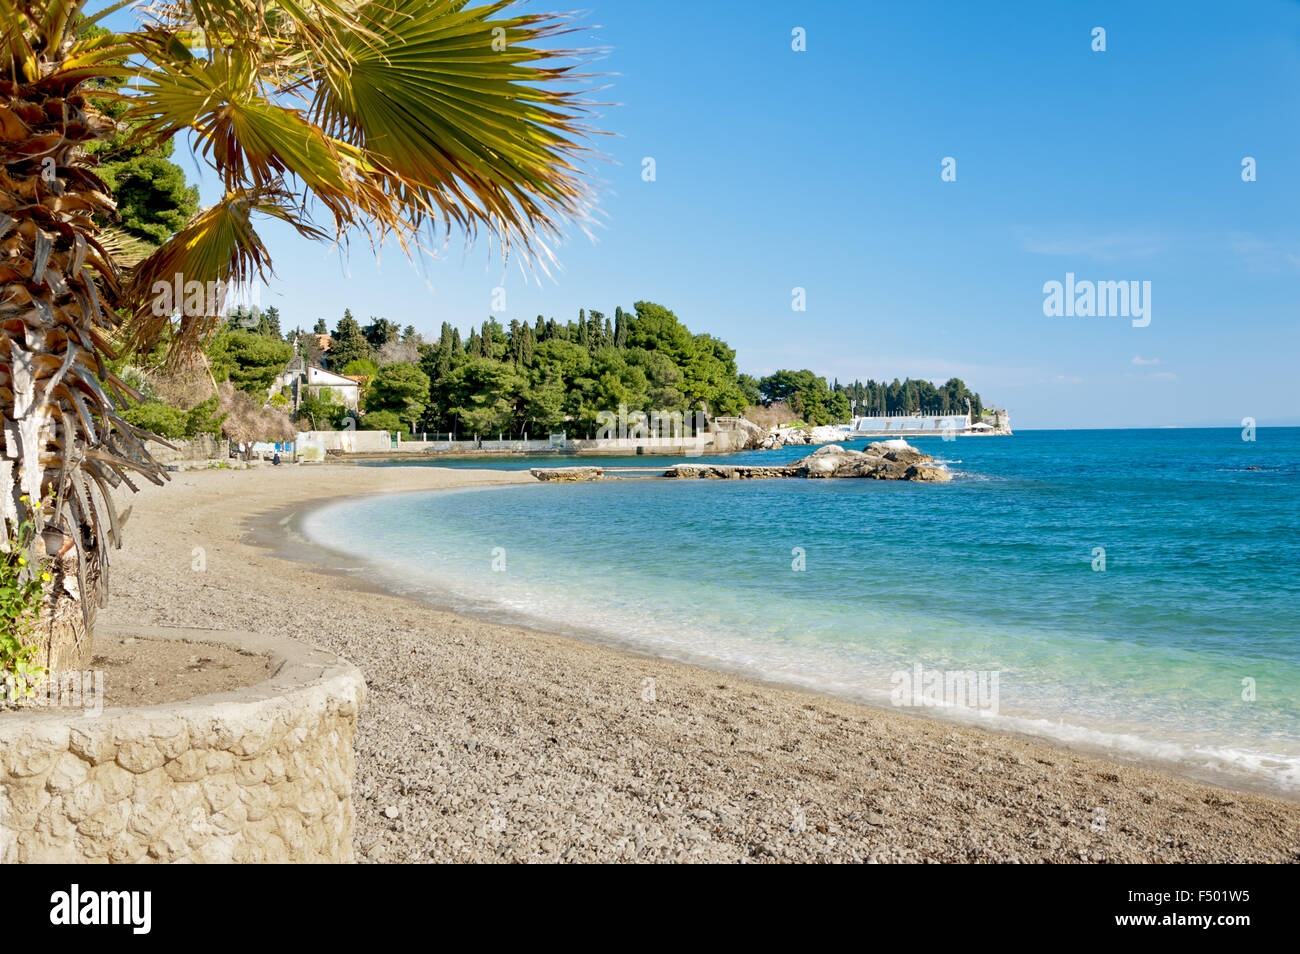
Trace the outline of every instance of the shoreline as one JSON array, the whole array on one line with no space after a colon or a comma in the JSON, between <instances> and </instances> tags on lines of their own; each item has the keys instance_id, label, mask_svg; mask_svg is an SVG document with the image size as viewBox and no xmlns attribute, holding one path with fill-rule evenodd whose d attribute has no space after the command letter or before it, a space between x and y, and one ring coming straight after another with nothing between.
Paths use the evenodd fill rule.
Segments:
<instances>
[{"instance_id":1,"label":"shoreline","mask_svg":"<svg viewBox=\"0 0 1300 954\"><path fill-rule=\"evenodd\" d=\"M359 567L334 548L312 540L302 527L308 516L354 498L342 496L289 505L262 515L293 535L288 541L279 532L250 528L247 540L279 557L349 581L351 585L368 592L381 593L441 612L490 624L601 647L650 660L673 663L708 672L725 673L768 688L811 695L946 726L957 726L1162 774L1224 789L1300 803L1300 788L1280 788L1255 775L1239 774L1111 745L1078 734L1090 731L1081 726L1067 726L1075 738L1065 738L1023 726L1050 724L1050 720L1028 715L1013 716L1002 722L984 721L979 715L928 707L899 708L795 679L774 676L708 656L683 651L671 652L652 648L610 632L538 619L518 610L471 609L460 606L446 593L409 592L372 583L358 575ZM533 486L531 481L512 481L498 483L490 482L426 491L395 491L395 495L432 493L451 494L503 489L507 486ZM380 567L368 563L364 569L376 570ZM638 480L667 480L662 476Z\"/></svg>"},{"instance_id":2,"label":"shoreline","mask_svg":"<svg viewBox=\"0 0 1300 954\"><path fill-rule=\"evenodd\" d=\"M106 618L122 624L235 625L204 598L191 607L156 599L131 607L159 549L174 549L188 571L194 540L209 539L214 550L205 573L173 573L173 597L244 596L277 612L243 621L248 628L289 635L340 653L362 668L372 689L358 742L358 849L369 860L652 860L1297 860L1300 856L1300 806L1282 797L1193 780L1173 769L918 712L902 712L568 635L465 616L321 564L302 541L284 536L291 519L335 501L376 494L534 483L525 472L429 468L325 467L174 473L170 486L136 496ZM694 777L648 801L652 778L664 770ZM503 782L529 790L538 772L552 791L541 808ZM590 824L615 831L598 841L576 818L610 802ZM565 760L569 727L578 722L582 757ZM432 724L393 734L393 725L411 723L416 712L439 715ZM439 669L413 671L403 655L441 659ZM669 826L662 819L682 799L696 807ZM394 754L413 735L433 751ZM547 819L512 835L520 819L539 813ZM655 679L655 702L641 699L646 678ZM430 788L408 786L409 776L440 780ZM192 519L185 529L167 515L178 508ZM458 748L446 748L447 735L470 735ZM487 766L477 756L484 747L496 753ZM400 802L413 800L414 828ZM382 640L396 636L402 655ZM558 775L550 760L570 763Z\"/></svg>"}]
</instances>

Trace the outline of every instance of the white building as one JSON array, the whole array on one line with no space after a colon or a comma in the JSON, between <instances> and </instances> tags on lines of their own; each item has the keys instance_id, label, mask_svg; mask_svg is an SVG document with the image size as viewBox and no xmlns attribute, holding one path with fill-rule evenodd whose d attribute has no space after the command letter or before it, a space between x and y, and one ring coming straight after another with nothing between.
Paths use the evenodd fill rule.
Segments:
<instances>
[{"instance_id":1,"label":"white building","mask_svg":"<svg viewBox=\"0 0 1300 954\"><path fill-rule=\"evenodd\" d=\"M305 367L302 357L295 357L274 382L272 393L277 393L283 388L290 388L291 408L296 411L304 398L310 395L319 399L324 399L328 390L333 403L338 403L355 412L360 411L360 385L354 379L316 367Z\"/></svg>"}]
</instances>

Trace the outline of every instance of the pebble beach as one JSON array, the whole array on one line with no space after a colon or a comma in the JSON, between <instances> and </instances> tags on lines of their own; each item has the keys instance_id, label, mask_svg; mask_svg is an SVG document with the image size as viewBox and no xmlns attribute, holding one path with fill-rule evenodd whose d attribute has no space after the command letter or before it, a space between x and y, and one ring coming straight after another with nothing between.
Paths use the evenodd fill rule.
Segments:
<instances>
[{"instance_id":1,"label":"pebble beach","mask_svg":"<svg viewBox=\"0 0 1300 954\"><path fill-rule=\"evenodd\" d=\"M340 574L292 536L293 518L325 502L353 496L535 480L525 472L321 465L183 472L120 501L131 508L124 550L113 554L110 604L101 617L115 626L160 625L237 629L290 637L344 656L364 672L369 687L357 737L356 856L365 862L600 861L675 862L1288 862L1300 860L1300 803L1209 785L1148 767L787 688L547 633L474 619L384 591L380 582Z\"/></svg>"}]
</instances>

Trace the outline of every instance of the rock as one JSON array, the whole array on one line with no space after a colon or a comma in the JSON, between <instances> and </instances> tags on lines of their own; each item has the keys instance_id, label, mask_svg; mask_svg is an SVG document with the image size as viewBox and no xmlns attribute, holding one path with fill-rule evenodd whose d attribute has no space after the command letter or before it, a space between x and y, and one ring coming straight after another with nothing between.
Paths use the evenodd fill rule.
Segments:
<instances>
[{"instance_id":1,"label":"rock","mask_svg":"<svg viewBox=\"0 0 1300 954\"><path fill-rule=\"evenodd\" d=\"M915 464L908 467L904 479L925 482L946 482L951 481L952 477L947 471L939 467L923 464Z\"/></svg>"},{"instance_id":2,"label":"rock","mask_svg":"<svg viewBox=\"0 0 1300 954\"><path fill-rule=\"evenodd\" d=\"M889 460L910 464L933 460L929 455L924 454L900 439L874 442L867 447L866 451L867 455L882 456Z\"/></svg>"},{"instance_id":3,"label":"rock","mask_svg":"<svg viewBox=\"0 0 1300 954\"><path fill-rule=\"evenodd\" d=\"M734 465L679 464L667 469L662 476L670 478L721 479L750 479L783 478L801 476L795 467L773 467Z\"/></svg>"},{"instance_id":4,"label":"rock","mask_svg":"<svg viewBox=\"0 0 1300 954\"><path fill-rule=\"evenodd\" d=\"M530 468L530 474L538 480L552 482L563 482L594 481L603 479L603 468L591 466L574 466L576 467L552 468Z\"/></svg>"},{"instance_id":5,"label":"rock","mask_svg":"<svg viewBox=\"0 0 1300 954\"><path fill-rule=\"evenodd\" d=\"M840 469L847 463L838 455L825 455L815 454L807 458L801 469L802 476L810 478L834 477Z\"/></svg>"},{"instance_id":6,"label":"rock","mask_svg":"<svg viewBox=\"0 0 1300 954\"><path fill-rule=\"evenodd\" d=\"M951 475L941 467L929 463L934 459L901 440L872 442L864 452L835 446L824 447L791 465L801 476L810 477L863 478L885 480L912 480L924 482L942 482L951 480Z\"/></svg>"},{"instance_id":7,"label":"rock","mask_svg":"<svg viewBox=\"0 0 1300 954\"><path fill-rule=\"evenodd\" d=\"M846 463L844 467L837 471L833 476L848 478L864 478L882 480L896 480L907 479L908 465L881 457L873 457L869 456L860 461Z\"/></svg>"},{"instance_id":8,"label":"rock","mask_svg":"<svg viewBox=\"0 0 1300 954\"><path fill-rule=\"evenodd\" d=\"M701 463L677 464L667 469L663 476L669 478L719 479L824 478L863 478L887 480L913 480L921 482L943 482L951 480L951 476L944 468L928 463L934 459L901 441L875 442L864 452L833 445L822 447L806 457L786 466L720 465Z\"/></svg>"},{"instance_id":9,"label":"rock","mask_svg":"<svg viewBox=\"0 0 1300 954\"><path fill-rule=\"evenodd\" d=\"M390 805L385 808L384 813L385 816L390 819L395 819L399 817L400 813L399 809L395 806Z\"/></svg>"}]
</instances>

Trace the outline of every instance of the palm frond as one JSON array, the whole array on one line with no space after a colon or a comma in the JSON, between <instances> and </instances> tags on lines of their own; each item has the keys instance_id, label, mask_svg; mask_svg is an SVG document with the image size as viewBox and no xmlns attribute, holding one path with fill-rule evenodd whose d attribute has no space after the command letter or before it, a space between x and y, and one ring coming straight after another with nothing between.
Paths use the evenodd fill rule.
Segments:
<instances>
[{"instance_id":1,"label":"palm frond","mask_svg":"<svg viewBox=\"0 0 1300 954\"><path fill-rule=\"evenodd\" d=\"M270 277L270 257L251 220L255 212L292 224L305 238L320 239L326 235L296 214L289 204L290 196L279 189L248 189L227 193L219 203L198 213L185 227L133 269L123 291L123 302L132 312L121 332L126 349L149 351L166 338L180 361L196 350L219 321L226 292L230 287ZM197 286L203 290L201 305L190 304L186 290Z\"/></svg>"},{"instance_id":2,"label":"palm frond","mask_svg":"<svg viewBox=\"0 0 1300 954\"><path fill-rule=\"evenodd\" d=\"M386 0L362 5L366 34L343 39L349 65L345 70L325 63L320 69L311 115L331 136L366 150L387 173L387 188L421 225L432 218L463 228L470 237L484 226L507 246L536 252L535 239L558 236L563 222L588 218L592 192L581 165L592 151L583 143L590 131L581 120L591 106L580 99L572 52L533 46L573 28L566 18L544 15L496 16L513 5L505 1L470 8L464 3L429 3L425 0Z\"/></svg>"},{"instance_id":3,"label":"palm frond","mask_svg":"<svg viewBox=\"0 0 1300 954\"><path fill-rule=\"evenodd\" d=\"M144 140L162 141L186 129L198 137L200 154L211 163L227 190L281 188L287 175L296 177L310 198L318 200L332 215L339 233L360 221L373 221L383 230L401 227L400 210L382 190L380 174L360 148L328 138L299 111L276 104L266 96L258 72L259 60L235 49L215 52L208 59L190 56L166 61L161 68L138 71L132 94L119 97L130 104L126 118L139 121L137 135Z\"/></svg>"}]
</instances>

